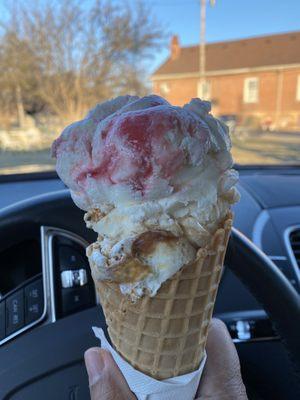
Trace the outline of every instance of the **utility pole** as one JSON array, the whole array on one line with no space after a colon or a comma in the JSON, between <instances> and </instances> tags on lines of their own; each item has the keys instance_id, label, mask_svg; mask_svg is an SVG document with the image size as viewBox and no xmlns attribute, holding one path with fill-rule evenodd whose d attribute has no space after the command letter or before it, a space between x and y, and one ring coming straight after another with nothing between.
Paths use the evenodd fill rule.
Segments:
<instances>
[{"instance_id":1,"label":"utility pole","mask_svg":"<svg viewBox=\"0 0 300 400\"><path fill-rule=\"evenodd\" d=\"M206 6L207 0L200 0L200 34L199 55L199 69L200 79L199 84L203 93L204 91L206 79L205 74L206 76ZM215 5L215 0L210 0L210 5L213 6Z\"/></svg>"},{"instance_id":2,"label":"utility pole","mask_svg":"<svg viewBox=\"0 0 300 400\"><path fill-rule=\"evenodd\" d=\"M277 79L277 85L276 102L275 121L274 120L275 129L277 130L279 129L279 125L280 117L282 109L282 102L283 82L283 72L282 70L278 70Z\"/></svg>"},{"instance_id":3,"label":"utility pole","mask_svg":"<svg viewBox=\"0 0 300 400\"><path fill-rule=\"evenodd\" d=\"M205 80L205 70L206 64L205 66L206 58L205 50L206 42L206 1L208 0L199 0L201 1L200 12L200 43L199 54L200 80L204 82Z\"/></svg>"}]
</instances>

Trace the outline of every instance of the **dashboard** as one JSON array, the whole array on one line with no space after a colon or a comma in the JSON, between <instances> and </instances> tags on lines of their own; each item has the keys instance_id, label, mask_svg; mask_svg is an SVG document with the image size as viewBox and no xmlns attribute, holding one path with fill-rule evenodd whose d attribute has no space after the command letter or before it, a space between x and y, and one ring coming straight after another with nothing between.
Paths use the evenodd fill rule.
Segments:
<instances>
[{"instance_id":1,"label":"dashboard","mask_svg":"<svg viewBox=\"0 0 300 400\"><path fill-rule=\"evenodd\" d=\"M8 246L0 252L0 351L8 342L13 343L14 338L26 332L68 316L89 308L97 307L97 300L84 251L87 241L72 232L64 231L59 225L55 227L44 227L32 231L30 235L12 247ZM300 291L300 168L246 168L239 168L240 178L239 189L242 199L234 207L234 226L248 237L258 247L269 256L298 292ZM249 387L257 385L260 375L269 378L259 383L266 399L271 393L284 394L285 398L293 398L288 357L271 324L264 311L244 285L225 266L217 298L214 314L225 322L237 347L241 360L243 373L247 378ZM0 210L34 197L58 192L66 189L55 173L50 173L0 177ZM274 383L274 374L281 375L282 381ZM49 260L46 249L50 246L53 257ZM272 391L268 385L268 381L273 384ZM93 240L91 232L89 238ZM18 234L22 237L22 231Z\"/></svg>"}]
</instances>

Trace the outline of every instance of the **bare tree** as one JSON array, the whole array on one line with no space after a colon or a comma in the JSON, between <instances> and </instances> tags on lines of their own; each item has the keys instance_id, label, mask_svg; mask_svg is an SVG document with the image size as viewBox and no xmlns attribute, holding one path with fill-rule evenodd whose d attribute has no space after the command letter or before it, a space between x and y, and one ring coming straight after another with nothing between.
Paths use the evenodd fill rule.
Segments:
<instances>
[{"instance_id":1,"label":"bare tree","mask_svg":"<svg viewBox=\"0 0 300 400\"><path fill-rule=\"evenodd\" d=\"M12 105L16 107L19 125L22 127L25 122L25 108L26 108L35 101L36 95L37 83L36 78L38 66L37 60L26 41L19 39L15 32L9 31L1 38L0 45L0 66L1 70L0 81L2 108L8 110Z\"/></svg>"},{"instance_id":2,"label":"bare tree","mask_svg":"<svg viewBox=\"0 0 300 400\"><path fill-rule=\"evenodd\" d=\"M144 72L146 58L162 45L164 34L143 2L137 2L130 6L129 3L104 0L81 1L77 0L42 1L29 2L24 0L14 4L14 8L8 8L8 17L2 25L5 33L2 37L2 42L6 44L8 30L11 33L11 25L15 26L15 35L18 42L24 44L27 66L34 76L29 79L26 74L26 82L30 80L38 87L36 93L41 103L63 120L72 120L80 118L92 104L125 92L145 93ZM18 72L18 66L9 67L12 75L23 76L17 81L22 81L25 75ZM21 52L15 48L19 58L18 64L23 66ZM19 97L15 100L21 104L22 86L20 86ZM34 60L34 69L30 63Z\"/></svg>"}]
</instances>

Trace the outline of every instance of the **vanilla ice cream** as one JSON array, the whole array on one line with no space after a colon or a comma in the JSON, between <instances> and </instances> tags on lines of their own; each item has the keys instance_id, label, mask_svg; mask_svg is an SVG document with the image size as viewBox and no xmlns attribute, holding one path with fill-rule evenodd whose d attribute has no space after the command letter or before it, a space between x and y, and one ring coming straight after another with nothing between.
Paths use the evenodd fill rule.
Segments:
<instances>
[{"instance_id":1,"label":"vanilla ice cream","mask_svg":"<svg viewBox=\"0 0 300 400\"><path fill-rule=\"evenodd\" d=\"M72 197L77 206L86 211L85 218L87 226L98 233L98 240L89 246L87 250L94 280L111 280L119 283L122 293L128 294L134 299L146 293L153 297L162 283L184 266L194 261L199 248L205 245L222 220L226 218L231 205L239 199L235 186L239 175L232 169L231 145L227 127L210 115L210 103L195 99L182 107L171 106L165 99L152 95L147 97L123 96L98 105L82 120L67 127L53 144L52 151L57 160L57 173L70 189Z\"/></svg>"}]
</instances>

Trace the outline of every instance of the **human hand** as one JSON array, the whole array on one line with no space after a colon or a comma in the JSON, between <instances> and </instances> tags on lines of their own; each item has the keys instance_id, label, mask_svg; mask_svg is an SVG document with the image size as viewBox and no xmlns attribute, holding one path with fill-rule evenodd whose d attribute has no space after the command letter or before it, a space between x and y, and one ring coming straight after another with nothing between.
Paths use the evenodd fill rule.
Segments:
<instances>
[{"instance_id":1,"label":"human hand","mask_svg":"<svg viewBox=\"0 0 300 400\"><path fill-rule=\"evenodd\" d=\"M245 388L241 377L239 359L233 343L226 327L220 320L213 319L209 331L206 348L207 354L207 360L196 397L199 400L247 400ZM108 351L96 347L87 350L85 353L85 361L89 379L89 383L91 396L91 400L132 400L137 399L131 391L124 377Z\"/></svg>"},{"instance_id":2,"label":"human hand","mask_svg":"<svg viewBox=\"0 0 300 400\"><path fill-rule=\"evenodd\" d=\"M131 391L123 375L118 367L109 351L95 347L87 350L84 355L86 368L88 373L90 393L91 395L91 400L133 400L137 398Z\"/></svg>"},{"instance_id":3,"label":"human hand","mask_svg":"<svg viewBox=\"0 0 300 400\"><path fill-rule=\"evenodd\" d=\"M247 400L247 397L245 387L243 383L240 368L240 364L237 352L225 324L220 319L212 319L209 331L206 345L207 359L196 397L197 400Z\"/></svg>"}]
</instances>

